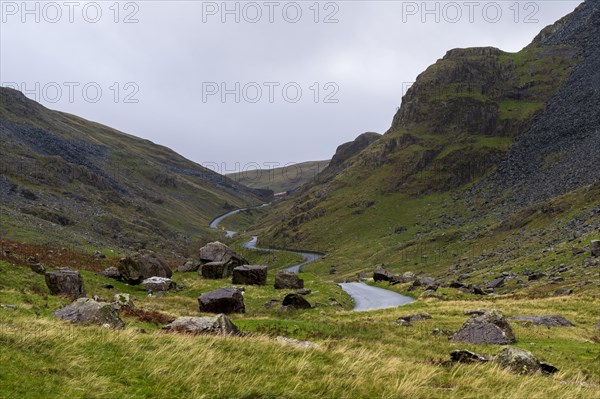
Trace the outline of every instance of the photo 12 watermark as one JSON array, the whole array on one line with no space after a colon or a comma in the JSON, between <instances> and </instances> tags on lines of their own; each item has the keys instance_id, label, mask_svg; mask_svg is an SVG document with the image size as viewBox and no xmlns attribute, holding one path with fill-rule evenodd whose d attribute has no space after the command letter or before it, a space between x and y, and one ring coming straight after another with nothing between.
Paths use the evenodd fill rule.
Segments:
<instances>
[{"instance_id":1,"label":"photo 12 watermark","mask_svg":"<svg viewBox=\"0 0 600 399\"><path fill-rule=\"evenodd\" d=\"M213 22L224 23L247 23L251 24L266 23L281 23L295 24L304 21L309 21L316 24L332 24L339 23L339 14L340 8L339 3L330 1L326 2L313 1L286 2L268 1L263 2L243 1L229 1L225 2L202 2L202 23L209 23Z\"/></svg>"},{"instance_id":2,"label":"photo 12 watermark","mask_svg":"<svg viewBox=\"0 0 600 399\"><path fill-rule=\"evenodd\" d=\"M139 85L135 82L113 82L110 84L103 84L91 81L87 82L77 82L73 81L65 82L13 82L7 81L0 84L3 87L11 88L22 92L23 94L37 102L56 103L63 102L74 103L78 102L93 103L97 103L101 101L103 97L115 103L131 104L135 104L139 103L138 95L140 90Z\"/></svg>"},{"instance_id":3,"label":"photo 12 watermark","mask_svg":"<svg viewBox=\"0 0 600 399\"><path fill-rule=\"evenodd\" d=\"M338 94L340 90L339 85L335 82L324 82L326 83L314 82L309 85L303 85L297 82L278 82L274 81L262 82L202 82L202 87L201 94L203 103L217 102L224 103L274 103L278 102L287 103L298 103L304 98L308 98L315 103L335 104L339 102Z\"/></svg>"},{"instance_id":4,"label":"photo 12 watermark","mask_svg":"<svg viewBox=\"0 0 600 399\"><path fill-rule=\"evenodd\" d=\"M461 2L451 1L404 1L401 3L402 23L416 22L427 23L447 23L454 24L463 22L472 23L482 22L495 24L500 22L505 19L508 19L515 23L539 23L538 17L540 10L540 3L531 1L465 1Z\"/></svg>"},{"instance_id":5,"label":"photo 12 watermark","mask_svg":"<svg viewBox=\"0 0 600 399\"><path fill-rule=\"evenodd\" d=\"M110 21L114 23L133 24L139 23L139 16L140 6L138 2L124 1L105 1L93 2L65 1L61 2L49 1L0 1L0 20L4 23L45 23L49 24L66 23L85 23L94 24L104 21Z\"/></svg>"}]
</instances>

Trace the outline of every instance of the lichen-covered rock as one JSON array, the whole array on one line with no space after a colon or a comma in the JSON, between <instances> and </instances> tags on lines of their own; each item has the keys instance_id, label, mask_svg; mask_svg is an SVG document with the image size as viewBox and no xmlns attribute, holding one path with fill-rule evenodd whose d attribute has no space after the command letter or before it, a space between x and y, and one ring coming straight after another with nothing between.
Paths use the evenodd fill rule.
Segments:
<instances>
[{"instance_id":1,"label":"lichen-covered rock","mask_svg":"<svg viewBox=\"0 0 600 399\"><path fill-rule=\"evenodd\" d=\"M484 309L472 313L472 317L464 323L464 324L451 338L452 341L476 344L497 344L504 345L516 342L514 334L510 325L501 312L493 309Z\"/></svg>"},{"instance_id":2,"label":"lichen-covered rock","mask_svg":"<svg viewBox=\"0 0 600 399\"><path fill-rule=\"evenodd\" d=\"M117 280L121 278L121 276L119 272L117 267L108 267L103 271L98 274L100 275L109 278L115 279Z\"/></svg>"},{"instance_id":3,"label":"lichen-covered rock","mask_svg":"<svg viewBox=\"0 0 600 399\"><path fill-rule=\"evenodd\" d=\"M86 293L85 292L83 280L79 272L68 269L61 269L45 273L45 279L46 283L52 295L63 295L75 298L85 297Z\"/></svg>"},{"instance_id":4,"label":"lichen-covered rock","mask_svg":"<svg viewBox=\"0 0 600 399\"><path fill-rule=\"evenodd\" d=\"M248 264L248 262L240 255L236 253L232 250L226 245L217 241L215 242L209 243L200 249L199 255L199 259L204 263L217 262L221 262L230 263L234 267Z\"/></svg>"},{"instance_id":5,"label":"lichen-covered rock","mask_svg":"<svg viewBox=\"0 0 600 399\"><path fill-rule=\"evenodd\" d=\"M172 280L168 278L160 277L151 277L146 279L142 282L142 286L147 290L158 291L167 291L176 288L176 283Z\"/></svg>"},{"instance_id":6,"label":"lichen-covered rock","mask_svg":"<svg viewBox=\"0 0 600 399\"><path fill-rule=\"evenodd\" d=\"M112 302L113 307L117 310L119 310L123 308L133 308L134 306L133 300L131 299L129 294L125 293L119 293L114 295Z\"/></svg>"},{"instance_id":7,"label":"lichen-covered rock","mask_svg":"<svg viewBox=\"0 0 600 399\"><path fill-rule=\"evenodd\" d=\"M550 374L557 372L557 368L549 364L541 362L530 352L528 351L513 347L506 347L496 356L495 360L500 366L518 374L531 374L536 372L540 372Z\"/></svg>"},{"instance_id":8,"label":"lichen-covered rock","mask_svg":"<svg viewBox=\"0 0 600 399\"><path fill-rule=\"evenodd\" d=\"M126 325L119 316L117 312L110 303L104 302L98 302L89 298L79 298L71 304L54 312L53 315L61 319L67 320L75 323L90 324L95 324L113 328L122 328Z\"/></svg>"},{"instance_id":9,"label":"lichen-covered rock","mask_svg":"<svg viewBox=\"0 0 600 399\"><path fill-rule=\"evenodd\" d=\"M533 315L529 316L516 316L509 318L512 320L530 323L530 324L534 325L550 327L558 327L562 326L566 327L570 327L574 326L574 324L562 316L556 315Z\"/></svg>"},{"instance_id":10,"label":"lichen-covered rock","mask_svg":"<svg viewBox=\"0 0 600 399\"><path fill-rule=\"evenodd\" d=\"M122 258L119 263L118 270L123 280L129 284L136 285L141 283L142 281L151 277L161 277L168 278L172 277L172 272L165 260L161 257L153 252L148 251L141 253L135 253L125 258Z\"/></svg>"},{"instance_id":11,"label":"lichen-covered rock","mask_svg":"<svg viewBox=\"0 0 600 399\"><path fill-rule=\"evenodd\" d=\"M227 316L223 314L219 314L213 317L180 317L164 327L163 330L171 332L177 332L191 334L195 335L204 334L231 335L236 335L241 334L239 330Z\"/></svg>"}]
</instances>

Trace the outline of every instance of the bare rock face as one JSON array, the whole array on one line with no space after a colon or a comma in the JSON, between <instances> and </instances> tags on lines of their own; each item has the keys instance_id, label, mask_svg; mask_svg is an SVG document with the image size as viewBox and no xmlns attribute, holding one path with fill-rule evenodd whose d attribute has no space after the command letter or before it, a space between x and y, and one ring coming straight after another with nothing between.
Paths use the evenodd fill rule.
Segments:
<instances>
[{"instance_id":1,"label":"bare rock face","mask_svg":"<svg viewBox=\"0 0 600 399\"><path fill-rule=\"evenodd\" d=\"M208 244L201 248L199 254L199 258L203 263L218 262L223 262L231 264L234 267L248 264L247 260L240 255L231 250L228 246L217 241Z\"/></svg>"},{"instance_id":2,"label":"bare rock face","mask_svg":"<svg viewBox=\"0 0 600 399\"><path fill-rule=\"evenodd\" d=\"M232 275L233 275L232 282L233 284L250 285L266 285L267 275L267 266L243 265L245 266L239 266L234 268Z\"/></svg>"},{"instance_id":3,"label":"bare rock face","mask_svg":"<svg viewBox=\"0 0 600 399\"><path fill-rule=\"evenodd\" d=\"M277 289L304 289L304 280L300 278L297 274L285 271L281 271L276 274L274 288Z\"/></svg>"},{"instance_id":4,"label":"bare rock face","mask_svg":"<svg viewBox=\"0 0 600 399\"><path fill-rule=\"evenodd\" d=\"M147 290L158 291L167 291L176 288L176 283L172 280L168 278L160 277L151 277L146 279L142 282L142 286Z\"/></svg>"},{"instance_id":5,"label":"bare rock face","mask_svg":"<svg viewBox=\"0 0 600 399\"><path fill-rule=\"evenodd\" d=\"M454 334L451 338L452 341L469 343L474 344L494 344L505 345L516 342L514 334L510 325L501 312L493 309L487 309L474 312L471 318L465 322L461 329Z\"/></svg>"},{"instance_id":6,"label":"bare rock face","mask_svg":"<svg viewBox=\"0 0 600 399\"><path fill-rule=\"evenodd\" d=\"M140 284L144 280L154 276L159 277L169 278L172 276L172 272L164 259L155 253L149 251L142 253L135 253L130 256L121 259L119 263L118 270L123 280L129 284L135 285Z\"/></svg>"},{"instance_id":7,"label":"bare rock face","mask_svg":"<svg viewBox=\"0 0 600 399\"><path fill-rule=\"evenodd\" d=\"M52 271L45 274L45 281L52 295L63 295L75 298L85 297L86 293L85 292L83 281L79 272L68 269L59 269L61 270Z\"/></svg>"},{"instance_id":8,"label":"bare rock face","mask_svg":"<svg viewBox=\"0 0 600 399\"><path fill-rule=\"evenodd\" d=\"M201 312L231 314L229 313L245 313L245 306L242 293L238 288L232 287L226 287L205 293L198 297L199 309Z\"/></svg>"},{"instance_id":9,"label":"bare rock face","mask_svg":"<svg viewBox=\"0 0 600 399\"><path fill-rule=\"evenodd\" d=\"M236 335L241 334L239 330L227 316L223 314L219 314L213 317L180 317L164 327L163 330L173 332L185 333L195 335L207 334L226 335Z\"/></svg>"},{"instance_id":10,"label":"bare rock face","mask_svg":"<svg viewBox=\"0 0 600 399\"><path fill-rule=\"evenodd\" d=\"M54 312L53 315L61 319L68 320L75 323L90 324L96 324L112 328L123 328L125 325L112 304L105 302L98 302L89 298L79 298L71 304Z\"/></svg>"}]
</instances>

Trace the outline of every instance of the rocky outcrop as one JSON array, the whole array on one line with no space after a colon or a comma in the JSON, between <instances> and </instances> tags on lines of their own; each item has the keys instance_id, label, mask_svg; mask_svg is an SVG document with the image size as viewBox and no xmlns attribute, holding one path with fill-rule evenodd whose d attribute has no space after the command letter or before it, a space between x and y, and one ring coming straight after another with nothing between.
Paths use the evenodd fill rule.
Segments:
<instances>
[{"instance_id":1,"label":"rocky outcrop","mask_svg":"<svg viewBox=\"0 0 600 399\"><path fill-rule=\"evenodd\" d=\"M172 276L172 272L165 260L155 253L148 251L149 252L135 253L125 258L120 259L118 270L123 280L129 284L136 285L142 283L142 281L151 277L160 277L169 278Z\"/></svg>"},{"instance_id":2,"label":"rocky outcrop","mask_svg":"<svg viewBox=\"0 0 600 399\"><path fill-rule=\"evenodd\" d=\"M459 342L464 342L474 344L495 344L506 345L516 342L514 334L510 325L501 312L493 309L488 309L469 312L472 316L451 338L452 341Z\"/></svg>"},{"instance_id":3,"label":"rocky outcrop","mask_svg":"<svg viewBox=\"0 0 600 399\"><path fill-rule=\"evenodd\" d=\"M245 265L233 268L232 279L232 284L249 285L266 285L267 275L267 266L249 265Z\"/></svg>"},{"instance_id":4,"label":"rocky outcrop","mask_svg":"<svg viewBox=\"0 0 600 399\"><path fill-rule=\"evenodd\" d=\"M540 326L553 327L558 327L562 326L566 327L570 327L574 326L574 324L562 316L556 315L532 315L528 316L517 316L511 317L508 319L520 322L524 322L528 324Z\"/></svg>"},{"instance_id":5,"label":"rocky outcrop","mask_svg":"<svg viewBox=\"0 0 600 399\"><path fill-rule=\"evenodd\" d=\"M86 293L85 292L83 280L79 272L68 269L62 269L54 271L48 272L45 275L45 281L52 295L63 295L75 298L85 297Z\"/></svg>"},{"instance_id":6,"label":"rocky outcrop","mask_svg":"<svg viewBox=\"0 0 600 399\"><path fill-rule=\"evenodd\" d=\"M224 262L229 264L234 267L248 264L248 262L240 255L236 253L223 243L217 241L208 244L201 248L199 254L199 258L203 263L218 262Z\"/></svg>"},{"instance_id":7,"label":"rocky outcrop","mask_svg":"<svg viewBox=\"0 0 600 399\"><path fill-rule=\"evenodd\" d=\"M106 327L115 328L122 328L126 325L119 316L117 312L110 303L95 301L89 298L80 298L64 308L57 310L52 314L56 317L76 323L101 325Z\"/></svg>"},{"instance_id":8,"label":"rocky outcrop","mask_svg":"<svg viewBox=\"0 0 600 399\"><path fill-rule=\"evenodd\" d=\"M219 314L213 317L180 317L164 327L163 330L170 332L175 332L196 335L206 334L227 335L236 335L241 334L239 330L227 316L223 314Z\"/></svg>"},{"instance_id":9,"label":"rocky outcrop","mask_svg":"<svg viewBox=\"0 0 600 399\"><path fill-rule=\"evenodd\" d=\"M399 324L403 326L411 326L413 322L424 320L427 320L432 318L430 314L426 313L419 313L417 314L410 315L406 316L402 316L400 317L395 321Z\"/></svg>"},{"instance_id":10,"label":"rocky outcrop","mask_svg":"<svg viewBox=\"0 0 600 399\"><path fill-rule=\"evenodd\" d=\"M300 278L297 274L285 271L280 271L275 275L275 279L274 288L277 289L304 289L304 280Z\"/></svg>"},{"instance_id":11,"label":"rocky outcrop","mask_svg":"<svg viewBox=\"0 0 600 399\"><path fill-rule=\"evenodd\" d=\"M198 298L200 312L231 314L232 313L245 313L245 306L242 291L234 287L225 287L227 288L222 288L202 294Z\"/></svg>"},{"instance_id":12,"label":"rocky outcrop","mask_svg":"<svg viewBox=\"0 0 600 399\"><path fill-rule=\"evenodd\" d=\"M334 177L347 166L351 159L357 155L372 143L382 137L382 135L374 132L367 132L360 135L353 141L342 144L338 146L334 155L328 165L317 177L318 180L325 181L332 179Z\"/></svg>"},{"instance_id":13,"label":"rocky outcrop","mask_svg":"<svg viewBox=\"0 0 600 399\"><path fill-rule=\"evenodd\" d=\"M160 277L151 277L142 281L142 285L146 290L150 290L155 292L164 291L162 292L177 288L176 287L176 283L172 280L168 278Z\"/></svg>"},{"instance_id":14,"label":"rocky outcrop","mask_svg":"<svg viewBox=\"0 0 600 399\"><path fill-rule=\"evenodd\" d=\"M384 281L391 281L395 276L394 274L388 271L381 266L378 266L374 269L373 274L373 279L375 282Z\"/></svg>"}]
</instances>

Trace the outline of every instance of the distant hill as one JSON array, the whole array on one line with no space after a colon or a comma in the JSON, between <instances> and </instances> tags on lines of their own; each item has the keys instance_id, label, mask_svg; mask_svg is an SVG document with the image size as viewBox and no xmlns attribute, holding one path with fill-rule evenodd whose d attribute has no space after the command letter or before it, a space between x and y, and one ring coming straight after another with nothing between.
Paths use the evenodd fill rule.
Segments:
<instances>
[{"instance_id":1,"label":"distant hill","mask_svg":"<svg viewBox=\"0 0 600 399\"><path fill-rule=\"evenodd\" d=\"M72 115L48 109L12 89L0 88L0 157L2 161L0 179L0 235L8 238L54 244L64 247L74 245L93 249L101 247L118 248L126 250L142 248L164 248L183 255L194 241L210 234L207 227L210 220L232 208L249 206L260 203L259 192L245 187L205 168L164 147Z\"/></svg>"},{"instance_id":2,"label":"distant hill","mask_svg":"<svg viewBox=\"0 0 600 399\"><path fill-rule=\"evenodd\" d=\"M313 179L329 165L330 160L322 160L320 161L309 161L295 164L291 164L285 167L269 169L259 169L233 173L225 176L236 182L250 188L271 190L275 193L286 192L292 191Z\"/></svg>"}]
</instances>

